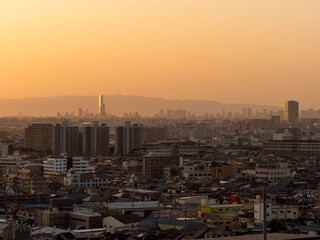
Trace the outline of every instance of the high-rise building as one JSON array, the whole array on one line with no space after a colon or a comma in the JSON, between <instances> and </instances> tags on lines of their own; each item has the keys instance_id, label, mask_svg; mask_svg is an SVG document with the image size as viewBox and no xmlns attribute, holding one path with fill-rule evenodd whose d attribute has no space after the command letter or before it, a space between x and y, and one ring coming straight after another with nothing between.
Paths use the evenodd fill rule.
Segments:
<instances>
[{"instance_id":1,"label":"high-rise building","mask_svg":"<svg viewBox=\"0 0 320 240\"><path fill-rule=\"evenodd\" d=\"M59 155L64 152L64 133L63 128L59 122L54 128L53 139L54 137L53 144L53 151L54 155Z\"/></svg>"},{"instance_id":2,"label":"high-rise building","mask_svg":"<svg viewBox=\"0 0 320 240\"><path fill-rule=\"evenodd\" d=\"M299 118L299 103L296 101L290 100L292 101L286 101L285 104L285 110L284 117L286 122L289 123L297 123Z\"/></svg>"},{"instance_id":3,"label":"high-rise building","mask_svg":"<svg viewBox=\"0 0 320 240\"><path fill-rule=\"evenodd\" d=\"M101 156L105 156L109 155L110 151L109 144L109 127L104 123L102 124L96 128L96 155Z\"/></svg>"},{"instance_id":4,"label":"high-rise building","mask_svg":"<svg viewBox=\"0 0 320 240\"><path fill-rule=\"evenodd\" d=\"M81 149L82 149L81 155L88 156L96 156L96 131L95 127L91 126L88 126L81 128L82 135L82 139L81 141L82 145Z\"/></svg>"},{"instance_id":5,"label":"high-rise building","mask_svg":"<svg viewBox=\"0 0 320 240\"><path fill-rule=\"evenodd\" d=\"M53 149L53 125L51 124L30 124L25 130L25 147L29 149L39 150L44 151L50 150L51 152Z\"/></svg>"},{"instance_id":6,"label":"high-rise building","mask_svg":"<svg viewBox=\"0 0 320 240\"><path fill-rule=\"evenodd\" d=\"M108 155L110 151L109 144L109 127L104 123L100 125L99 124L99 123L95 121L91 126L86 126L81 128L80 133L81 137L79 141L80 141L80 144L81 154L85 156L92 156L90 157L99 156L106 156Z\"/></svg>"},{"instance_id":7,"label":"high-rise building","mask_svg":"<svg viewBox=\"0 0 320 240\"><path fill-rule=\"evenodd\" d=\"M99 116L101 117L105 117L106 115L105 105L103 99L103 95L99 95Z\"/></svg>"},{"instance_id":8,"label":"high-rise building","mask_svg":"<svg viewBox=\"0 0 320 240\"><path fill-rule=\"evenodd\" d=\"M78 114L80 118L83 116L83 109L81 108L79 108L79 113Z\"/></svg>"},{"instance_id":9,"label":"high-rise building","mask_svg":"<svg viewBox=\"0 0 320 240\"><path fill-rule=\"evenodd\" d=\"M54 128L54 144L53 151L55 155L59 155L63 153L65 153L69 156L79 156L80 152L79 139L79 128L76 126L68 126L68 123L69 122L65 121L61 124L57 124Z\"/></svg>"},{"instance_id":10,"label":"high-rise building","mask_svg":"<svg viewBox=\"0 0 320 240\"><path fill-rule=\"evenodd\" d=\"M71 127L66 127L65 132L65 154L66 152L68 156L79 156L80 152L79 145L79 128L76 126L69 126Z\"/></svg>"},{"instance_id":11,"label":"high-rise building","mask_svg":"<svg viewBox=\"0 0 320 240\"><path fill-rule=\"evenodd\" d=\"M134 124L132 126L130 122L126 122L124 126L117 127L115 133L115 155L124 155L129 154L131 150L140 148L142 145L142 125Z\"/></svg>"},{"instance_id":12,"label":"high-rise building","mask_svg":"<svg viewBox=\"0 0 320 240\"><path fill-rule=\"evenodd\" d=\"M248 118L251 118L252 116L252 109L250 108L248 108L247 113Z\"/></svg>"}]
</instances>

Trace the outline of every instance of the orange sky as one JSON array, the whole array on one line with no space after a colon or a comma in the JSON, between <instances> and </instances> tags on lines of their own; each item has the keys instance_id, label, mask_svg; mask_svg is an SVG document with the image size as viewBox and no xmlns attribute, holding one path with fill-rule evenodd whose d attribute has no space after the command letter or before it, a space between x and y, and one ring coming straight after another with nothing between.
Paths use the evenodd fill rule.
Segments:
<instances>
[{"instance_id":1,"label":"orange sky","mask_svg":"<svg viewBox=\"0 0 320 240\"><path fill-rule=\"evenodd\" d=\"M215 100L225 103L247 103L270 104L282 107L285 99L295 99L301 102L301 108L313 107L320 108L319 94L320 84L320 0L113 0L0 0L0 98L16 98L66 95L129 94L170 98L185 98Z\"/></svg>"}]
</instances>

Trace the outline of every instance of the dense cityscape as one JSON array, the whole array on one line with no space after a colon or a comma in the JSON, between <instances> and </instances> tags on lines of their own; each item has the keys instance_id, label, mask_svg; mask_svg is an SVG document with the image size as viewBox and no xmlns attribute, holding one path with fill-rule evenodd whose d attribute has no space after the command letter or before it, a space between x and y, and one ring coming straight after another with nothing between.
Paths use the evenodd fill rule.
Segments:
<instances>
[{"instance_id":1,"label":"dense cityscape","mask_svg":"<svg viewBox=\"0 0 320 240\"><path fill-rule=\"evenodd\" d=\"M298 101L285 101L284 109L277 112L265 111L253 113L251 109L243 109L241 113L206 114L198 117L186 110L173 109L161 110L152 117L143 117L136 113L125 113L123 117L109 115L102 94L97 99L97 114L79 108L77 116L68 113L51 117L4 117L0 119L1 135L0 151L1 183L1 233L4 240L11 236L18 236L22 239L207 239L215 238L232 239L255 239L264 232L277 239L301 239L320 234L319 187L320 120L317 116L317 111L300 111Z\"/></svg>"},{"instance_id":2,"label":"dense cityscape","mask_svg":"<svg viewBox=\"0 0 320 240\"><path fill-rule=\"evenodd\" d=\"M68 0L0 0L0 240L268 240L320 240L320 103L319 99L320 79L320 0Z\"/></svg>"}]
</instances>

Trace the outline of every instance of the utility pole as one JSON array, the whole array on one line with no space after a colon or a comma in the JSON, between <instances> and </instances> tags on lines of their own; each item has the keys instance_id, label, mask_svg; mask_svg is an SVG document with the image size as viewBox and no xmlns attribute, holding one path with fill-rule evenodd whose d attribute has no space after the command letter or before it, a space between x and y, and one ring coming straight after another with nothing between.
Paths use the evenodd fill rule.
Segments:
<instances>
[{"instance_id":1,"label":"utility pole","mask_svg":"<svg viewBox=\"0 0 320 240\"><path fill-rule=\"evenodd\" d=\"M266 192L266 184L267 178L264 182L264 187L263 202L264 206L263 204L263 230L264 240L267 240L267 215L266 211L267 213L267 209Z\"/></svg>"}]
</instances>

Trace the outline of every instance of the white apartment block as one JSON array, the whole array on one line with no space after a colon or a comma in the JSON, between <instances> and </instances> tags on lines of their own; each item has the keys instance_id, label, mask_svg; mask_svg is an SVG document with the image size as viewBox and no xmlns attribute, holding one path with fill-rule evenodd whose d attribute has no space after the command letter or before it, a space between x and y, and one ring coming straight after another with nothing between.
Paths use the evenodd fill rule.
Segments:
<instances>
[{"instance_id":1,"label":"white apartment block","mask_svg":"<svg viewBox=\"0 0 320 240\"><path fill-rule=\"evenodd\" d=\"M271 221L273 219L296 219L301 216L300 215L299 207L298 206L288 205L282 205L274 204L270 202L267 202L266 210L267 216L266 215L267 222ZM254 221L257 222L263 222L263 213L264 215L263 206L263 200L260 196L256 196L258 197L254 200Z\"/></svg>"},{"instance_id":2,"label":"white apartment block","mask_svg":"<svg viewBox=\"0 0 320 240\"><path fill-rule=\"evenodd\" d=\"M51 173L60 173L67 172L67 158L46 158L48 159L44 161L44 166L43 164L44 170L44 177L49 178Z\"/></svg>"},{"instance_id":3,"label":"white apartment block","mask_svg":"<svg viewBox=\"0 0 320 240\"><path fill-rule=\"evenodd\" d=\"M83 185L81 185L81 176L87 174L95 174L95 167L89 166L89 161L83 159L79 157L75 157L77 158L73 158L73 160L72 167L69 169L65 178L65 185L70 186L83 186L85 187L89 185L89 183L91 187L91 181L88 181L87 184Z\"/></svg>"}]
</instances>

